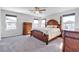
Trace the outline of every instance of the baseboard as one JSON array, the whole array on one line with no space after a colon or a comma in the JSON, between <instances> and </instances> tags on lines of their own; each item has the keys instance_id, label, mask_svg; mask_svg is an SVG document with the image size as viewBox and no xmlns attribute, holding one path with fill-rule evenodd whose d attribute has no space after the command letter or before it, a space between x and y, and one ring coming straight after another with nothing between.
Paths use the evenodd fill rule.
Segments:
<instances>
[{"instance_id":1,"label":"baseboard","mask_svg":"<svg viewBox=\"0 0 79 59\"><path fill-rule=\"evenodd\" d=\"M1 37L1 39L13 37L20 36L23 34L20 35L10 36L5 37Z\"/></svg>"}]
</instances>

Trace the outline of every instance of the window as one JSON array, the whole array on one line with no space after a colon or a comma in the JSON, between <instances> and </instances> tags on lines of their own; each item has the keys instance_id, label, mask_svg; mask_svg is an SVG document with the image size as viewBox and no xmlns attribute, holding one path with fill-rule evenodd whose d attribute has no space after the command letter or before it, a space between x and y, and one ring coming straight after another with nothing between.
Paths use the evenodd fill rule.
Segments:
<instances>
[{"instance_id":1,"label":"window","mask_svg":"<svg viewBox=\"0 0 79 59\"><path fill-rule=\"evenodd\" d=\"M41 27L45 27L45 20L41 20Z\"/></svg>"},{"instance_id":2,"label":"window","mask_svg":"<svg viewBox=\"0 0 79 59\"><path fill-rule=\"evenodd\" d=\"M6 24L6 30L9 30L16 29L16 27L17 17L13 15L6 15L6 22L5 20Z\"/></svg>"},{"instance_id":3,"label":"window","mask_svg":"<svg viewBox=\"0 0 79 59\"><path fill-rule=\"evenodd\" d=\"M34 19L33 25L35 26L33 27L45 27L46 19L42 19L38 18L40 19Z\"/></svg>"},{"instance_id":4,"label":"window","mask_svg":"<svg viewBox=\"0 0 79 59\"><path fill-rule=\"evenodd\" d=\"M66 30L74 30L75 28L75 14L73 13L74 14L64 15L63 18L62 22L63 26L63 29Z\"/></svg>"},{"instance_id":5,"label":"window","mask_svg":"<svg viewBox=\"0 0 79 59\"><path fill-rule=\"evenodd\" d=\"M37 27L39 26L39 21L38 20L34 20L34 26Z\"/></svg>"}]
</instances>

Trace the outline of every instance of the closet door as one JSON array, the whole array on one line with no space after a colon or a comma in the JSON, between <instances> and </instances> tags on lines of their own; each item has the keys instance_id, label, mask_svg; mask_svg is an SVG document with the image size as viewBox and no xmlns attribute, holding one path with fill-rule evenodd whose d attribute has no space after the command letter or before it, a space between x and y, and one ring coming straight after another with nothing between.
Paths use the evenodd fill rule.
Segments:
<instances>
[{"instance_id":1,"label":"closet door","mask_svg":"<svg viewBox=\"0 0 79 59\"><path fill-rule=\"evenodd\" d=\"M31 33L32 25L32 23L24 22L23 25L23 35L26 35Z\"/></svg>"}]
</instances>

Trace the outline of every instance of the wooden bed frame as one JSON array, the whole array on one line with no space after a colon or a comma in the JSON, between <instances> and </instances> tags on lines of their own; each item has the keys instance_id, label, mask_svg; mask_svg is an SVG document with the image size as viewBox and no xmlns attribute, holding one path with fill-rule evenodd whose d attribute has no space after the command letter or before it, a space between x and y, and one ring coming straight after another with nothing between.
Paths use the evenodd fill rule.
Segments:
<instances>
[{"instance_id":1,"label":"wooden bed frame","mask_svg":"<svg viewBox=\"0 0 79 59\"><path fill-rule=\"evenodd\" d=\"M32 30L31 33L30 37L31 36L33 36L38 39L46 43L47 46L48 44L48 43L57 38L61 36L61 33L60 35L55 37L56 38L52 38L52 39L48 41L48 35L47 35L44 33L38 30ZM48 21L46 26L49 25L57 25L58 28L60 28L60 24L58 24L58 22L56 20L52 19Z\"/></svg>"}]
</instances>

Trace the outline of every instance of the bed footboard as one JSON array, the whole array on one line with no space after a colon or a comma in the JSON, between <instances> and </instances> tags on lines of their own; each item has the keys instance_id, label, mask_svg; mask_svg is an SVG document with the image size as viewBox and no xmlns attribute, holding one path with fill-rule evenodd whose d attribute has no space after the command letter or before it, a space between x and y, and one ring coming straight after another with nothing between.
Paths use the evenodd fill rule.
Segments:
<instances>
[{"instance_id":1,"label":"bed footboard","mask_svg":"<svg viewBox=\"0 0 79 59\"><path fill-rule=\"evenodd\" d=\"M31 33L30 37L31 36L33 36L42 41L46 43L47 46L48 44L48 35L47 35L40 31L36 30L32 30Z\"/></svg>"}]
</instances>

